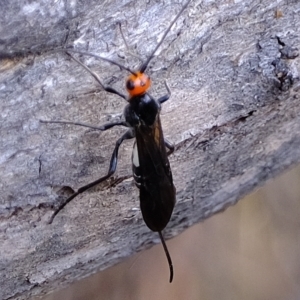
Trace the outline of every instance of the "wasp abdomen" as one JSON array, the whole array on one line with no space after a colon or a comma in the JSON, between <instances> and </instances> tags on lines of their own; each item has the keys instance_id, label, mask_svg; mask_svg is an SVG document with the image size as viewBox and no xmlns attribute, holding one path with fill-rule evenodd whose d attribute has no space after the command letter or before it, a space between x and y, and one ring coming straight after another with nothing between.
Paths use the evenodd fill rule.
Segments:
<instances>
[{"instance_id":1,"label":"wasp abdomen","mask_svg":"<svg viewBox=\"0 0 300 300\"><path fill-rule=\"evenodd\" d=\"M136 186L139 188L141 187L142 183L142 178L140 170L140 164L139 159L137 145L135 141L133 148L132 155L132 165L133 175L135 182Z\"/></svg>"}]
</instances>

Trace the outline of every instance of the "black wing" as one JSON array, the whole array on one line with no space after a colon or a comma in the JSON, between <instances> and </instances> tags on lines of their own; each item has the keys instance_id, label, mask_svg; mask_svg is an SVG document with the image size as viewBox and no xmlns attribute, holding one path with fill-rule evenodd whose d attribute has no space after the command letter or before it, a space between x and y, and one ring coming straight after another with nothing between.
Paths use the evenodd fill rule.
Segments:
<instances>
[{"instance_id":1,"label":"black wing","mask_svg":"<svg viewBox=\"0 0 300 300\"><path fill-rule=\"evenodd\" d=\"M166 151L163 134L160 121L159 114L157 114L155 121L152 126L145 126L141 125L135 128L137 152L132 155L138 155L138 157L133 158L133 170L136 181L140 191L140 205L144 221L149 228L153 231L160 231L164 229L169 221L176 201L176 190L173 184L172 175Z\"/></svg>"}]
</instances>

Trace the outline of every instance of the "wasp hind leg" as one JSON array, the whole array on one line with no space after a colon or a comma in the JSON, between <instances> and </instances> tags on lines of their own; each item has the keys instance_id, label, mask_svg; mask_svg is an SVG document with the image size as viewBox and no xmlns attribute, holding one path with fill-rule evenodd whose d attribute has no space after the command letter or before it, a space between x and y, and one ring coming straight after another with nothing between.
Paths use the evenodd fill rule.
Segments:
<instances>
[{"instance_id":1,"label":"wasp hind leg","mask_svg":"<svg viewBox=\"0 0 300 300\"><path fill-rule=\"evenodd\" d=\"M108 173L104 176L100 178L99 179L79 188L79 189L68 198L60 204L58 208L56 209L50 219L49 224L51 224L56 215L71 201L77 196L82 193L86 191L87 189L91 188L104 181L114 174L116 170L118 157L118 151L120 146L124 140L134 138L134 134L133 134L132 130L129 129L122 137L117 140L113 153L111 157Z\"/></svg>"}]
</instances>

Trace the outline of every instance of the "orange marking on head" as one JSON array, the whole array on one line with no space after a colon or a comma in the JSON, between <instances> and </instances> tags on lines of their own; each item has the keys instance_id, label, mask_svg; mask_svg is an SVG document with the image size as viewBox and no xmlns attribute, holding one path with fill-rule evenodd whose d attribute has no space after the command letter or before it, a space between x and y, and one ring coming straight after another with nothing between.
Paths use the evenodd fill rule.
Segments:
<instances>
[{"instance_id":1,"label":"orange marking on head","mask_svg":"<svg viewBox=\"0 0 300 300\"><path fill-rule=\"evenodd\" d=\"M131 97L145 94L150 87L151 83L150 77L146 75L146 74L139 71L135 74L131 74L128 78L126 82L126 88L128 92Z\"/></svg>"}]
</instances>

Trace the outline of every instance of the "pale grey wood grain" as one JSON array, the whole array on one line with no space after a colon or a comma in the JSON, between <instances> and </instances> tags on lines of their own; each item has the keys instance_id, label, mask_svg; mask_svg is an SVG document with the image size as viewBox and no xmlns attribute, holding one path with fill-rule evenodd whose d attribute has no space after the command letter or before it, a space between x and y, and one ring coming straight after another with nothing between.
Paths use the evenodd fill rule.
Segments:
<instances>
[{"instance_id":1,"label":"pale grey wood grain","mask_svg":"<svg viewBox=\"0 0 300 300\"><path fill-rule=\"evenodd\" d=\"M153 49L174 15L180 10L181 4L173 1L86 1L78 2L64 1L48 2L2 1L0 35L1 72L0 77L0 195L0 253L0 299L27 299L35 295L42 295L76 280L113 265L129 255L159 242L159 237L144 225L139 209L138 193L131 176L131 142L125 142L120 151L118 168L111 186L107 183L75 199L57 217L52 225L46 225L52 211L51 206L57 204L57 191L66 186L75 189L104 175L116 140L124 130L118 127L104 133L73 126L40 124L38 119L79 121L98 125L119 116L126 103L120 98L103 92L91 76L62 53L53 51L66 45L101 54L132 67L138 66L139 61L127 52L118 30L117 21L121 22L131 50L144 59ZM226 208L269 179L300 161L299 46L300 6L299 1L204 1L193 0L172 30L148 70L153 82L152 95L158 97L166 93L163 82L166 78L172 90L172 98L163 106L162 120L165 136L176 144L176 151L170 158L178 201L171 221L164 233L167 238L173 237L188 227ZM105 83L123 91L124 73L114 66L85 57L84 62L98 73Z\"/></svg>"}]
</instances>

